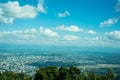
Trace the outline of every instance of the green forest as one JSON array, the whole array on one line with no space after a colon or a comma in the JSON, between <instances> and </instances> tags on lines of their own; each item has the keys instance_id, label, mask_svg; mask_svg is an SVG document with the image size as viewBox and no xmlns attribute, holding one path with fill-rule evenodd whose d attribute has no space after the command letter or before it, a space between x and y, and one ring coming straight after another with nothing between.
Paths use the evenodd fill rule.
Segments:
<instances>
[{"instance_id":1,"label":"green forest","mask_svg":"<svg viewBox=\"0 0 120 80\"><path fill-rule=\"evenodd\" d=\"M29 76L24 73L17 73L9 71L6 71L2 73L0 73L0 80L115 80L116 75L111 68L108 69L106 74L99 74L90 72L84 73L82 73L80 69L76 67L72 66L68 68L63 66L59 68L54 66L46 66L48 67L43 67L38 69L35 73L35 75L31 77L32 76Z\"/></svg>"}]
</instances>

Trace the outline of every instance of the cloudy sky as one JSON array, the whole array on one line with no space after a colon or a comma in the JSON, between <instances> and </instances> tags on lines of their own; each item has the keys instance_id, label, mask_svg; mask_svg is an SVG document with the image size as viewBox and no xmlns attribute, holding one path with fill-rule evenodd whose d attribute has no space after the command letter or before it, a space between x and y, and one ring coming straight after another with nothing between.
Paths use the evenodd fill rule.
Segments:
<instances>
[{"instance_id":1,"label":"cloudy sky","mask_svg":"<svg viewBox=\"0 0 120 80\"><path fill-rule=\"evenodd\" d=\"M70 46L93 46L114 47L120 47L120 0L0 0L0 43L21 44L28 44L47 45L51 45Z\"/></svg>"}]
</instances>

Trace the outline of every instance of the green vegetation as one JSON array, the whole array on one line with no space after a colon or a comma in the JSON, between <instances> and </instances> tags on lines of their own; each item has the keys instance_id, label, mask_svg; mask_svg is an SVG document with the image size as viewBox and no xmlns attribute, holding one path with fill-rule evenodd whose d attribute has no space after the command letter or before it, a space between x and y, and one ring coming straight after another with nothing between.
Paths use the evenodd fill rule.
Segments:
<instances>
[{"instance_id":1,"label":"green vegetation","mask_svg":"<svg viewBox=\"0 0 120 80\"><path fill-rule=\"evenodd\" d=\"M21 73L15 73L10 71L6 71L0 74L0 80L30 80L29 76L25 75L27 74Z\"/></svg>"},{"instance_id":2,"label":"green vegetation","mask_svg":"<svg viewBox=\"0 0 120 80\"><path fill-rule=\"evenodd\" d=\"M8 71L6 71L0 74L0 80L114 80L116 76L113 72L111 68L109 69L108 70L107 74L103 74L87 73L81 73L80 69L76 68L78 67L73 67L73 66L69 68L67 68L63 66L59 68L54 66L49 66L42 68L38 68L40 69L36 71L35 75L31 78L25 74L23 73L16 73Z\"/></svg>"},{"instance_id":3,"label":"green vegetation","mask_svg":"<svg viewBox=\"0 0 120 80\"><path fill-rule=\"evenodd\" d=\"M63 66L59 68L52 66L49 67L41 68L40 69L36 71L36 73L34 77L34 80L114 80L115 78L116 77L111 68L109 70L108 68L108 73L103 75L102 74L88 73L84 73L84 74L80 72L80 70L78 68L74 67L73 66L69 68L69 69Z\"/></svg>"}]
</instances>

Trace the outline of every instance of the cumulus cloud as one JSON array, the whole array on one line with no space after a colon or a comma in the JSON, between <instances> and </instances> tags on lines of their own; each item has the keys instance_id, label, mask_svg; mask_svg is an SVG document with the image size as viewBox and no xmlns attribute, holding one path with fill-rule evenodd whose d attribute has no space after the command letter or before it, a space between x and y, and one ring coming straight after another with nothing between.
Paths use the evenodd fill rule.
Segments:
<instances>
[{"instance_id":1,"label":"cumulus cloud","mask_svg":"<svg viewBox=\"0 0 120 80\"><path fill-rule=\"evenodd\" d=\"M47 13L47 7L44 7L44 0L38 0L37 8L40 12L45 13Z\"/></svg>"},{"instance_id":2,"label":"cumulus cloud","mask_svg":"<svg viewBox=\"0 0 120 80\"><path fill-rule=\"evenodd\" d=\"M55 32L47 28L41 27L39 28L41 29L30 28L32 29L21 30L7 31L0 31L0 39L9 40L9 39L13 39L13 41L20 40L29 40L27 41L34 40L32 41L37 40L43 40L48 39L49 41L49 37L51 39L57 37L58 36L57 32Z\"/></svg>"},{"instance_id":3,"label":"cumulus cloud","mask_svg":"<svg viewBox=\"0 0 120 80\"><path fill-rule=\"evenodd\" d=\"M111 32L108 33L107 31L106 34L105 34L108 39L118 41L120 42L120 31L115 31Z\"/></svg>"},{"instance_id":4,"label":"cumulus cloud","mask_svg":"<svg viewBox=\"0 0 120 80\"><path fill-rule=\"evenodd\" d=\"M14 19L15 18L9 17L7 17L7 18L3 16L0 15L0 25L1 23L12 24Z\"/></svg>"},{"instance_id":5,"label":"cumulus cloud","mask_svg":"<svg viewBox=\"0 0 120 80\"><path fill-rule=\"evenodd\" d=\"M64 37L63 35L63 40L78 40L81 39L77 36L73 35L65 35Z\"/></svg>"},{"instance_id":6,"label":"cumulus cloud","mask_svg":"<svg viewBox=\"0 0 120 80\"><path fill-rule=\"evenodd\" d=\"M70 13L67 11L63 12L65 13L58 13L58 17L60 18L68 16L70 16Z\"/></svg>"},{"instance_id":7,"label":"cumulus cloud","mask_svg":"<svg viewBox=\"0 0 120 80\"><path fill-rule=\"evenodd\" d=\"M8 39L13 39L14 41L18 40L22 40L26 39L24 40L29 39L35 38L35 36L38 36L38 31L36 29L32 28L33 29L20 30L8 31L4 31L0 32L2 36L1 35L2 38L0 39L10 40Z\"/></svg>"},{"instance_id":8,"label":"cumulus cloud","mask_svg":"<svg viewBox=\"0 0 120 80\"><path fill-rule=\"evenodd\" d=\"M1 4L1 8L3 13L3 15L16 18L33 18L37 15L37 11L35 7L33 6L28 5L22 6L21 7L18 1L13 1L15 2L8 1L10 2Z\"/></svg>"},{"instance_id":9,"label":"cumulus cloud","mask_svg":"<svg viewBox=\"0 0 120 80\"><path fill-rule=\"evenodd\" d=\"M53 37L58 36L57 32L55 32L47 28L41 27L40 28L40 32L45 35L48 36Z\"/></svg>"},{"instance_id":10,"label":"cumulus cloud","mask_svg":"<svg viewBox=\"0 0 120 80\"><path fill-rule=\"evenodd\" d=\"M100 27L104 27L113 25L113 24L117 23L118 19L116 18L109 18L108 20L104 20L104 21L100 23Z\"/></svg>"},{"instance_id":11,"label":"cumulus cloud","mask_svg":"<svg viewBox=\"0 0 120 80\"><path fill-rule=\"evenodd\" d=\"M115 10L118 12L120 12L120 0L118 0L118 2L116 6L115 5Z\"/></svg>"},{"instance_id":12,"label":"cumulus cloud","mask_svg":"<svg viewBox=\"0 0 120 80\"><path fill-rule=\"evenodd\" d=\"M27 4L23 6L20 6L19 2L17 1L15 1L11 2L13 1L9 1L6 3L0 3L0 23L11 23L9 24L13 23L14 18L35 18L38 14L39 12L44 13L46 13L46 10L43 5L44 4L44 0L39 0L38 5L37 7L33 6Z\"/></svg>"},{"instance_id":13,"label":"cumulus cloud","mask_svg":"<svg viewBox=\"0 0 120 80\"><path fill-rule=\"evenodd\" d=\"M97 36L96 37L90 38L85 38L85 40L90 41L98 41L102 38Z\"/></svg>"},{"instance_id":14,"label":"cumulus cloud","mask_svg":"<svg viewBox=\"0 0 120 80\"><path fill-rule=\"evenodd\" d=\"M79 26L72 25L64 27L66 26L64 25L62 25L55 28L58 30L68 31L75 32L83 31L83 29L78 27Z\"/></svg>"},{"instance_id":15,"label":"cumulus cloud","mask_svg":"<svg viewBox=\"0 0 120 80\"><path fill-rule=\"evenodd\" d=\"M26 29L24 32L24 33L29 34L33 34L39 32L34 28L30 29ZM21 32L21 31L20 30L20 32Z\"/></svg>"},{"instance_id":16,"label":"cumulus cloud","mask_svg":"<svg viewBox=\"0 0 120 80\"><path fill-rule=\"evenodd\" d=\"M119 48L120 38L120 31L106 32L105 35L101 36L95 36L91 37L87 36L78 36L74 34L59 34L51 29L43 27L38 28L40 29L31 28L31 29L22 30L6 31L0 31L0 43L19 43L32 44L36 44L51 45L76 45L81 46L79 45L88 46L118 46Z\"/></svg>"},{"instance_id":17,"label":"cumulus cloud","mask_svg":"<svg viewBox=\"0 0 120 80\"><path fill-rule=\"evenodd\" d=\"M96 32L92 30L88 30L87 33L90 34L96 34Z\"/></svg>"}]
</instances>

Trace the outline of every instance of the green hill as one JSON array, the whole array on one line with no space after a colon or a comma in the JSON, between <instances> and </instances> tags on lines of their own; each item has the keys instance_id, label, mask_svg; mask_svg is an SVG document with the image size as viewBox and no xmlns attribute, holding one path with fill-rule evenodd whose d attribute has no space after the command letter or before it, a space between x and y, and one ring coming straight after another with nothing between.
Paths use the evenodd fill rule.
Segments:
<instances>
[{"instance_id":1,"label":"green hill","mask_svg":"<svg viewBox=\"0 0 120 80\"><path fill-rule=\"evenodd\" d=\"M108 69L107 74L98 74L89 72L85 73L81 73L80 69L79 69L76 67L71 66L71 67L68 68L63 66L59 68L54 66L46 66L48 67L40 68L39 67L39 71L38 69L33 77L31 77L23 73L15 73L10 71L6 71L0 74L0 80L114 80L116 76L115 73L114 74L111 68Z\"/></svg>"}]
</instances>

